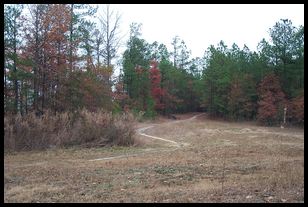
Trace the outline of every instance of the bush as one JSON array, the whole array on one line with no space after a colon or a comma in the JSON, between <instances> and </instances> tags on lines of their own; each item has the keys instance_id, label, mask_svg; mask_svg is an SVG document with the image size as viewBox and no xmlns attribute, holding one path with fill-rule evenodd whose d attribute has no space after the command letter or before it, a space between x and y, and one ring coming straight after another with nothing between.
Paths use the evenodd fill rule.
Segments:
<instances>
[{"instance_id":1,"label":"bush","mask_svg":"<svg viewBox=\"0 0 308 207\"><path fill-rule=\"evenodd\" d=\"M134 138L133 140L134 130L133 125L135 121L133 115L129 114L120 114L112 115L112 113L100 111L96 112L89 112L84 110L80 112L81 119L81 123L80 127L79 134L74 140L79 140L79 144L83 144L83 143L87 146L94 146L117 145L123 145L125 146L134 144Z\"/></svg>"},{"instance_id":2,"label":"bush","mask_svg":"<svg viewBox=\"0 0 308 207\"><path fill-rule=\"evenodd\" d=\"M258 109L257 118L259 122L259 123L267 125L277 125L282 123L283 119L283 109L286 104L285 95L282 90L280 84L279 77L273 74L269 74L271 75L268 75L263 79L259 85L258 90L259 101L258 102Z\"/></svg>"},{"instance_id":3,"label":"bush","mask_svg":"<svg viewBox=\"0 0 308 207\"><path fill-rule=\"evenodd\" d=\"M297 125L303 126L304 124L304 94L302 94L292 99L290 103L288 109L289 107L289 112L286 113L288 113L290 118L292 122L293 123Z\"/></svg>"},{"instance_id":4,"label":"bush","mask_svg":"<svg viewBox=\"0 0 308 207\"><path fill-rule=\"evenodd\" d=\"M135 119L131 114L122 114L112 115L112 113L101 111L95 112L90 112L86 110L79 111L81 112L61 113L53 114L49 111L45 112L43 116L39 117L32 113L28 114L23 117L19 115L6 115L4 118L4 151L39 150L46 149L52 147L66 147L74 145L80 145L90 147L112 145L130 145L134 144L134 139L133 137L135 132L133 126Z\"/></svg>"},{"instance_id":5,"label":"bush","mask_svg":"<svg viewBox=\"0 0 308 207\"><path fill-rule=\"evenodd\" d=\"M147 102L147 108L145 112L144 117L148 119L153 119L155 118L157 114L155 110L155 103L153 99L151 98L152 99L148 99Z\"/></svg>"},{"instance_id":6,"label":"bush","mask_svg":"<svg viewBox=\"0 0 308 207\"><path fill-rule=\"evenodd\" d=\"M145 115L145 111L141 111L136 109L132 109L131 111L133 115L138 122L143 122L145 120L145 116L143 115Z\"/></svg>"},{"instance_id":7,"label":"bush","mask_svg":"<svg viewBox=\"0 0 308 207\"><path fill-rule=\"evenodd\" d=\"M61 145L61 141L59 138L61 134L66 133L68 121L68 114L64 113L55 115L52 116L50 112L46 112L42 117L37 117L33 112L23 117L19 115L4 116L4 144L5 150L24 150L41 149L45 149L51 146L56 145Z\"/></svg>"}]
</instances>

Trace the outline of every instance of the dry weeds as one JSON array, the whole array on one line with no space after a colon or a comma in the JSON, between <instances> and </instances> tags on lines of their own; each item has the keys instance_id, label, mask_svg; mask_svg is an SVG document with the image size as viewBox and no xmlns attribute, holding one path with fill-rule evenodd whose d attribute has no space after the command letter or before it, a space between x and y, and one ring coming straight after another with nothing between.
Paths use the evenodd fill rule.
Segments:
<instances>
[{"instance_id":1,"label":"dry weeds","mask_svg":"<svg viewBox=\"0 0 308 207\"><path fill-rule=\"evenodd\" d=\"M86 110L82 110L77 113L69 113L67 112L54 114L50 111L46 111L40 118L33 113L30 113L22 117L20 115L4 117L4 145L5 152L31 150L39 150L53 148L67 147L76 145L91 146L119 145L124 146L139 144L132 138L135 132L134 125L135 120L132 114L124 114L112 115L111 113L103 111L91 112Z\"/></svg>"}]
</instances>

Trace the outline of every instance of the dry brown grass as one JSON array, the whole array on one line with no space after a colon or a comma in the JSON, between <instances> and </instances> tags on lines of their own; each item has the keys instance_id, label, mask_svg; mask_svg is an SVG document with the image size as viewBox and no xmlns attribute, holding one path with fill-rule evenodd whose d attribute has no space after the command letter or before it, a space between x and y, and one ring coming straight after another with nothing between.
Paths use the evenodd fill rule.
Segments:
<instances>
[{"instance_id":1,"label":"dry brown grass","mask_svg":"<svg viewBox=\"0 0 308 207\"><path fill-rule=\"evenodd\" d=\"M113 115L110 113L102 111L90 112L86 110L83 110L78 113L57 113L55 116L52 112L48 111L41 117L37 117L33 112L23 117L19 115L15 116L4 116L4 130L5 134L4 139L4 148L6 152L12 151L33 150L40 150L52 147L66 147L76 145L80 145L94 147L109 145L117 145L126 146L136 144L133 138L134 132L134 118L131 114Z\"/></svg>"},{"instance_id":2,"label":"dry brown grass","mask_svg":"<svg viewBox=\"0 0 308 207\"><path fill-rule=\"evenodd\" d=\"M165 142L135 135L137 139L143 140L143 145L135 147L87 148L54 149L43 152L24 152L5 155L4 164L4 202L304 202L304 129L287 129L260 127L250 123L233 123L214 121L201 117L195 120L175 123L165 122L147 130L145 133L180 142L190 143L189 145L179 148L172 147ZM128 155L117 159L93 161L88 160L111 156ZM220 189L224 170L224 190ZM143 123L143 127L150 123Z\"/></svg>"}]
</instances>

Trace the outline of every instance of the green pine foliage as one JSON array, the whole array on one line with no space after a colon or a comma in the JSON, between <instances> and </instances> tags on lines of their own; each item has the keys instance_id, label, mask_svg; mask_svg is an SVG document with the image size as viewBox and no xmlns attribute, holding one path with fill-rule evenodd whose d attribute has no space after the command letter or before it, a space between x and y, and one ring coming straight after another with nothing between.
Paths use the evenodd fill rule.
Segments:
<instances>
[{"instance_id":1,"label":"green pine foliage","mask_svg":"<svg viewBox=\"0 0 308 207\"><path fill-rule=\"evenodd\" d=\"M112 75L116 67L109 61L119 53L114 46L107 51L104 32L100 30L100 24L87 18L96 14L97 9L89 5L73 4L69 5L42 4L26 7L15 5L4 5L4 112L23 115L33 111L53 110L54 112L75 111L85 108L91 111L102 109L116 113L129 111L152 119L159 114L183 113L198 111L206 111L212 116L232 120L257 120L263 124L279 125L282 120L282 108L287 107L287 119L290 123L303 124L304 118L304 26L294 27L291 20L281 19L269 30L270 41L261 40L256 51L251 51L245 44L242 49L234 43L230 48L222 41L216 46L212 45L207 48L203 57L192 57L191 52L185 42L177 36L170 41L172 51L168 51L167 46L156 41L149 43L142 38L141 25L133 22L130 26L130 35L124 52L120 57L120 75L113 82ZM157 62L156 72L160 78L153 81L150 64L153 60ZM31 9L31 15L22 15L24 9ZM105 31L110 35L115 35L118 31L109 31ZM107 52L109 59L105 61ZM117 40L117 36L111 36Z\"/></svg>"}]
</instances>

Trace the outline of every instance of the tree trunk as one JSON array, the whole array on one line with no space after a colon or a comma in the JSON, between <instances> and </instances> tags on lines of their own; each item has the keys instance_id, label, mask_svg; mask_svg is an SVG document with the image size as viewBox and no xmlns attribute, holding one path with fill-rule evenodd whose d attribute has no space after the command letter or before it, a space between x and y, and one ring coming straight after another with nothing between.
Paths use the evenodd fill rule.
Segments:
<instances>
[{"instance_id":1,"label":"tree trunk","mask_svg":"<svg viewBox=\"0 0 308 207\"><path fill-rule=\"evenodd\" d=\"M14 30L13 34L14 38L14 45L13 43L14 51L13 66L13 70L15 75L14 76L14 86L15 98L14 105L15 113L19 112L18 111L18 81L16 76L17 74L17 68L16 63L17 53L16 36L17 38L16 23L16 16L14 19Z\"/></svg>"},{"instance_id":2,"label":"tree trunk","mask_svg":"<svg viewBox=\"0 0 308 207\"><path fill-rule=\"evenodd\" d=\"M74 71L73 70L73 56L72 58L73 54L73 36L72 38L73 34L73 8L74 4L71 4L71 13L70 28L70 41L69 56L69 62L70 72Z\"/></svg>"},{"instance_id":3,"label":"tree trunk","mask_svg":"<svg viewBox=\"0 0 308 207\"><path fill-rule=\"evenodd\" d=\"M34 93L34 98L33 103L35 112L38 108L38 76L39 58L39 39L38 35L39 30L38 19L38 7L36 11L35 29L35 48L34 65L33 69L34 75L33 81Z\"/></svg>"},{"instance_id":4,"label":"tree trunk","mask_svg":"<svg viewBox=\"0 0 308 207\"><path fill-rule=\"evenodd\" d=\"M23 99L22 90L24 90L23 87L23 82L21 79L20 83L19 96L20 111L20 113L23 117L24 112L23 114Z\"/></svg>"}]
</instances>

